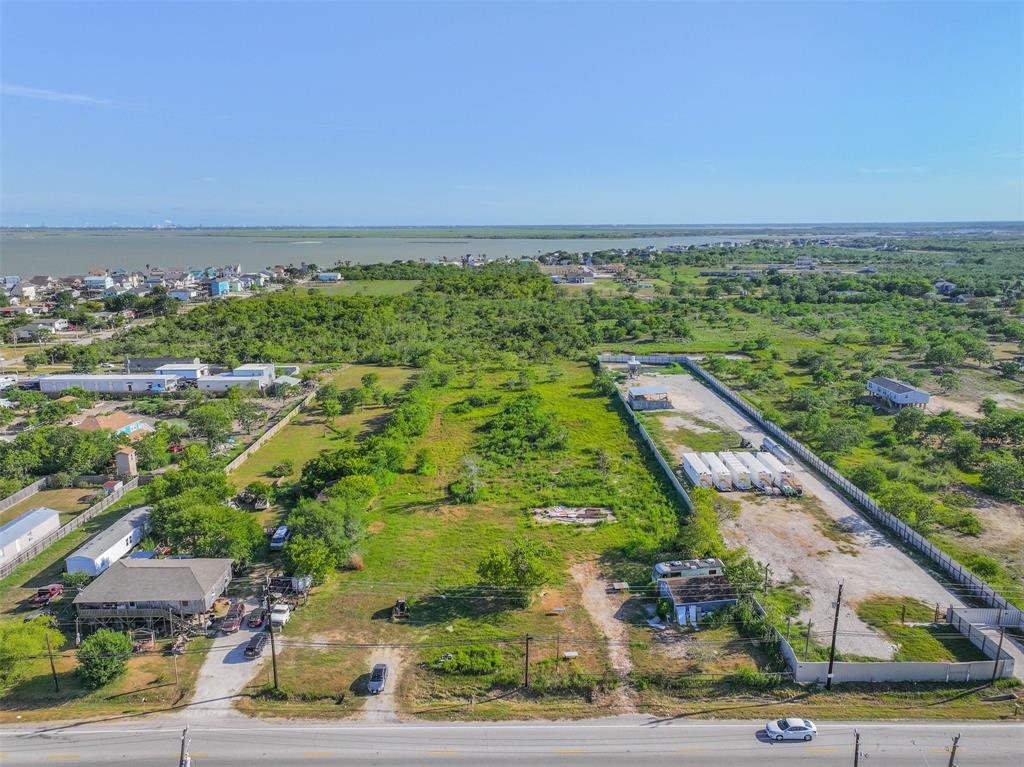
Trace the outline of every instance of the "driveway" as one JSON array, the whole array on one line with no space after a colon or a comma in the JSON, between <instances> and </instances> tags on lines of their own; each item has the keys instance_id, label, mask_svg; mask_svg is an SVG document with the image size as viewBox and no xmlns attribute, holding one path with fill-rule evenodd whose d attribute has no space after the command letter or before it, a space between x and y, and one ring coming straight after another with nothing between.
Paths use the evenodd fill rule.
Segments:
<instances>
[{"instance_id":1,"label":"driveway","mask_svg":"<svg viewBox=\"0 0 1024 767\"><path fill-rule=\"evenodd\" d=\"M399 718L397 712L396 699L401 669L404 659L401 649L390 647L376 648L369 658L367 669L371 669L376 664L383 663L388 666L388 677L383 691L375 695L367 695L360 717L361 721L376 722L397 722Z\"/></svg>"},{"instance_id":2,"label":"driveway","mask_svg":"<svg viewBox=\"0 0 1024 767\"><path fill-rule=\"evenodd\" d=\"M243 625L237 633L218 635L208 653L198 675L195 693L189 705L190 712L199 709L215 712L219 715L238 715L233 706L233 701L262 667L269 662L270 649L268 644L262 657L255 659L245 658L244 648L254 634L262 632L266 628L252 629L248 628L243 618ZM247 614L261 603L256 599L244 599Z\"/></svg>"}]
</instances>

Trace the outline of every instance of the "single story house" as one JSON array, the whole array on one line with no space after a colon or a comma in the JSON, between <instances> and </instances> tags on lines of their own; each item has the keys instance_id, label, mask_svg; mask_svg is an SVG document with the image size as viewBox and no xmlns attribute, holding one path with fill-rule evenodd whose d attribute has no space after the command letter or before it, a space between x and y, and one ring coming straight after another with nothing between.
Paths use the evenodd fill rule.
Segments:
<instances>
[{"instance_id":1,"label":"single story house","mask_svg":"<svg viewBox=\"0 0 1024 767\"><path fill-rule=\"evenodd\" d=\"M628 404L634 410L642 410L668 409L672 408L667 387L658 385L635 387L628 389Z\"/></svg>"},{"instance_id":2,"label":"single story house","mask_svg":"<svg viewBox=\"0 0 1024 767\"><path fill-rule=\"evenodd\" d=\"M65 568L68 573L86 573L91 576L97 576L123 557L142 540L148 528L151 506L142 506L130 511L69 556L65 563Z\"/></svg>"},{"instance_id":3,"label":"single story house","mask_svg":"<svg viewBox=\"0 0 1024 767\"><path fill-rule=\"evenodd\" d=\"M39 377L40 390L44 393L56 393L76 386L92 392L109 393L139 393L172 391L177 388L178 376L154 374L53 374Z\"/></svg>"},{"instance_id":4,"label":"single story house","mask_svg":"<svg viewBox=\"0 0 1024 767\"><path fill-rule=\"evenodd\" d=\"M883 400L891 407L901 409L908 406L922 408L926 406L930 399L930 394L918 388L906 383L883 377L873 377L866 382L866 389L872 395Z\"/></svg>"},{"instance_id":5,"label":"single story house","mask_svg":"<svg viewBox=\"0 0 1024 767\"><path fill-rule=\"evenodd\" d=\"M89 416L76 425L79 429L90 431L108 431L125 434L132 440L140 439L148 433L152 433L154 429L150 424L138 417L121 410L117 410L109 414L103 415Z\"/></svg>"},{"instance_id":6,"label":"single story house","mask_svg":"<svg viewBox=\"0 0 1024 767\"><path fill-rule=\"evenodd\" d=\"M102 621L110 618L129 619L163 618L169 610L178 615L192 616L210 612L216 599L224 593L231 580L233 559L225 558L194 558L190 559L120 559L113 563L79 593L73 602L80 618L87 621Z\"/></svg>"},{"instance_id":7,"label":"single story house","mask_svg":"<svg viewBox=\"0 0 1024 767\"><path fill-rule=\"evenodd\" d=\"M19 516L0 527L0 565L10 561L20 553L41 540L60 527L58 511L45 507L37 507Z\"/></svg>"},{"instance_id":8,"label":"single story house","mask_svg":"<svg viewBox=\"0 0 1024 767\"><path fill-rule=\"evenodd\" d=\"M132 358L126 358L125 370L129 373L155 372L162 366L170 364L182 364L197 365L201 363L198 357L189 358L175 357L138 357Z\"/></svg>"},{"instance_id":9,"label":"single story house","mask_svg":"<svg viewBox=\"0 0 1024 767\"><path fill-rule=\"evenodd\" d=\"M168 296L173 299L185 302L195 300L200 296L197 290L193 288L176 288L168 291Z\"/></svg>"},{"instance_id":10,"label":"single story house","mask_svg":"<svg viewBox=\"0 0 1024 767\"><path fill-rule=\"evenodd\" d=\"M716 575L662 578L657 581L659 597L670 600L676 622L680 625L691 625L696 626L703 617L717 609L736 603L739 595L724 573Z\"/></svg>"}]
</instances>

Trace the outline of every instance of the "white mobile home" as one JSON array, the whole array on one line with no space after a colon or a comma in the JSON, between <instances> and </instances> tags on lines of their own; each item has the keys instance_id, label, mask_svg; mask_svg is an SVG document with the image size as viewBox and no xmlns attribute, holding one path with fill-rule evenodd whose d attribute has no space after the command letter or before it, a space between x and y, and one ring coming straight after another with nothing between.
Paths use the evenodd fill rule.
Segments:
<instances>
[{"instance_id":1,"label":"white mobile home","mask_svg":"<svg viewBox=\"0 0 1024 767\"><path fill-rule=\"evenodd\" d=\"M6 563L28 548L59 528L59 511L45 507L39 507L18 516L13 520L0 527L0 564Z\"/></svg>"},{"instance_id":2,"label":"white mobile home","mask_svg":"<svg viewBox=\"0 0 1024 767\"><path fill-rule=\"evenodd\" d=\"M929 393L903 382L883 377L873 377L866 382L866 389L872 395L883 400L891 407L901 409L905 407L914 407L923 408L928 404L930 397Z\"/></svg>"},{"instance_id":3,"label":"white mobile home","mask_svg":"<svg viewBox=\"0 0 1024 767\"><path fill-rule=\"evenodd\" d=\"M717 454L729 471L734 487L740 490L749 490L752 486L752 481L749 470L738 459L736 455L731 452L724 451Z\"/></svg>"},{"instance_id":4,"label":"white mobile home","mask_svg":"<svg viewBox=\"0 0 1024 767\"><path fill-rule=\"evenodd\" d=\"M39 380L41 393L57 393L75 387L80 387L88 391L102 393L137 393L173 391L177 388L178 376L161 374L98 374L56 374L41 376Z\"/></svg>"},{"instance_id":5,"label":"white mobile home","mask_svg":"<svg viewBox=\"0 0 1024 767\"><path fill-rule=\"evenodd\" d=\"M709 469L711 473L714 486L721 491L728 491L732 489L732 481L731 474L723 462L713 452L705 452L700 454L701 459Z\"/></svg>"},{"instance_id":6,"label":"white mobile home","mask_svg":"<svg viewBox=\"0 0 1024 767\"><path fill-rule=\"evenodd\" d=\"M696 453L687 453L683 455L683 468L686 475L695 486L699 488L712 488L712 475L710 470Z\"/></svg>"},{"instance_id":7,"label":"white mobile home","mask_svg":"<svg viewBox=\"0 0 1024 767\"><path fill-rule=\"evenodd\" d=\"M66 572L71 573L86 573L92 576L98 575L130 551L144 536L147 531L151 506L144 506L132 510L96 536L66 559Z\"/></svg>"}]
</instances>

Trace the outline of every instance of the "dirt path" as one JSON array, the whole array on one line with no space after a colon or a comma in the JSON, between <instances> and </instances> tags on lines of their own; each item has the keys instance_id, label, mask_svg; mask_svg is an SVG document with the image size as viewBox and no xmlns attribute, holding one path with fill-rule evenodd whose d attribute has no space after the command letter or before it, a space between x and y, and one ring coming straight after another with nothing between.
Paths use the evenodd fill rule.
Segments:
<instances>
[{"instance_id":1,"label":"dirt path","mask_svg":"<svg viewBox=\"0 0 1024 767\"><path fill-rule=\"evenodd\" d=\"M397 712L396 699L402 667L405 661L404 654L400 648L377 648L371 655L368 662L368 670L378 663L385 663L388 667L388 677L383 691L375 695L367 695L360 717L361 721L374 722L399 722L399 716Z\"/></svg>"},{"instance_id":2,"label":"dirt path","mask_svg":"<svg viewBox=\"0 0 1024 767\"><path fill-rule=\"evenodd\" d=\"M628 677L633 668L629 647L628 627L616 616L622 606L608 594L608 582L601 577L598 566L593 562L585 562L574 566L570 571L574 579L580 587L583 606L599 629L610 642L607 649L610 664L621 682L613 694L613 705L622 713L635 713L637 709L632 690L628 683Z\"/></svg>"}]
</instances>

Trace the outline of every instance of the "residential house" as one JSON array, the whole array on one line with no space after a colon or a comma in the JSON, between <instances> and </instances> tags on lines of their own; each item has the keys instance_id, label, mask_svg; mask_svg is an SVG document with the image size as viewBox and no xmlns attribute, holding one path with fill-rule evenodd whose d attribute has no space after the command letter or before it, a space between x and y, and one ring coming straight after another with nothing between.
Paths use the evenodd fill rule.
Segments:
<instances>
[{"instance_id":1,"label":"residential house","mask_svg":"<svg viewBox=\"0 0 1024 767\"><path fill-rule=\"evenodd\" d=\"M228 294L230 291L230 281L226 279L211 279L208 284L209 293L211 297L214 297Z\"/></svg>"},{"instance_id":2,"label":"residential house","mask_svg":"<svg viewBox=\"0 0 1024 767\"><path fill-rule=\"evenodd\" d=\"M38 507L19 516L0 527L0 565L10 562L19 554L57 530L60 526L59 511L45 507Z\"/></svg>"},{"instance_id":3,"label":"residential house","mask_svg":"<svg viewBox=\"0 0 1024 767\"><path fill-rule=\"evenodd\" d=\"M113 278L107 274L101 275L91 275L85 276L82 282L84 288L88 293L99 294L113 286L114 282Z\"/></svg>"},{"instance_id":4,"label":"residential house","mask_svg":"<svg viewBox=\"0 0 1024 767\"><path fill-rule=\"evenodd\" d=\"M30 302L37 299L37 287L29 283L20 282L12 288L10 295L18 298L25 302Z\"/></svg>"},{"instance_id":5,"label":"residential house","mask_svg":"<svg viewBox=\"0 0 1024 767\"><path fill-rule=\"evenodd\" d=\"M137 546L144 537L150 525L150 506L141 506L130 511L111 525L65 560L65 568L70 572L84 572L95 578L100 573Z\"/></svg>"},{"instance_id":6,"label":"residential house","mask_svg":"<svg viewBox=\"0 0 1024 767\"><path fill-rule=\"evenodd\" d=\"M263 390L273 385L276 379L276 367L272 364L249 363L236 368L229 373L201 376L197 379L198 387L203 390L221 392L237 386L250 386Z\"/></svg>"},{"instance_id":7,"label":"residential house","mask_svg":"<svg viewBox=\"0 0 1024 767\"><path fill-rule=\"evenodd\" d=\"M930 400L930 394L907 383L884 377L873 377L866 382L866 388L869 394L882 400L891 407L899 409L906 407L913 407L924 408Z\"/></svg>"},{"instance_id":8,"label":"residential house","mask_svg":"<svg viewBox=\"0 0 1024 767\"><path fill-rule=\"evenodd\" d=\"M224 593L231 580L232 559L193 558L189 559L118 559L103 570L98 577L80 591L73 602L80 620L93 624L113 619L124 621L164 618L170 610L175 616L196 616L209 612L217 598Z\"/></svg>"},{"instance_id":9,"label":"residential house","mask_svg":"<svg viewBox=\"0 0 1024 767\"><path fill-rule=\"evenodd\" d=\"M117 410L109 414L92 416L87 417L77 424L77 428L87 431L108 431L127 435L131 441L137 441L155 430L149 423L138 417L121 410Z\"/></svg>"},{"instance_id":10,"label":"residential house","mask_svg":"<svg viewBox=\"0 0 1024 767\"><path fill-rule=\"evenodd\" d=\"M199 296L198 291L194 288L189 287L187 288L175 288L168 291L168 296L173 299L184 302L196 300Z\"/></svg>"},{"instance_id":11,"label":"residential house","mask_svg":"<svg viewBox=\"0 0 1024 767\"><path fill-rule=\"evenodd\" d=\"M202 363L168 363L157 368L155 372L168 375L174 375L186 380L196 380L201 377L209 375L209 365Z\"/></svg>"},{"instance_id":12,"label":"residential house","mask_svg":"<svg viewBox=\"0 0 1024 767\"><path fill-rule=\"evenodd\" d=\"M37 309L31 306L12 305L10 306L0 307L0 317L26 316L30 316L34 314Z\"/></svg>"}]
</instances>

